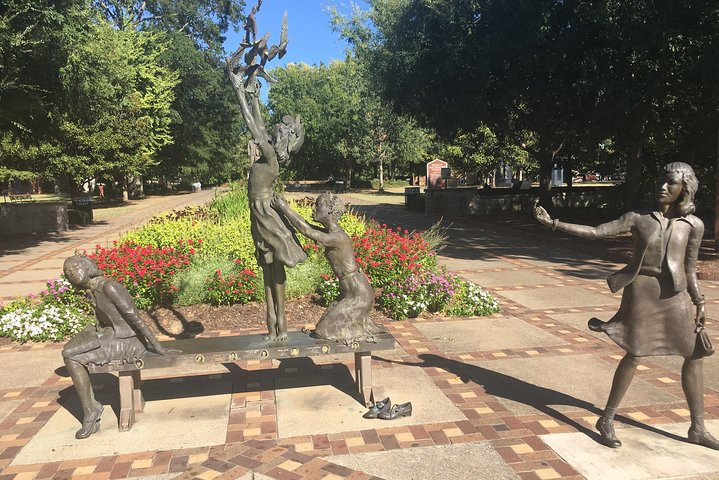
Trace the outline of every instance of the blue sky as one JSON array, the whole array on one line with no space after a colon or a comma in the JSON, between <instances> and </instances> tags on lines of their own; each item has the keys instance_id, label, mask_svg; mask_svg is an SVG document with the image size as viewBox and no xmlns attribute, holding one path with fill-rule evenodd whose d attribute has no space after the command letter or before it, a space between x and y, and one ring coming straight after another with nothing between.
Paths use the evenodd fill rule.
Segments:
<instances>
[{"instance_id":1,"label":"blue sky","mask_svg":"<svg viewBox=\"0 0 719 480\"><path fill-rule=\"evenodd\" d=\"M258 37L270 32L270 44L278 44L284 11L288 11L288 32L289 42L286 55L282 59L276 58L267 65L271 68L291 63L303 62L309 64L329 63L333 59L344 60L346 43L340 39L336 33L332 32L328 10L329 5L336 5L341 12L350 12L350 0L265 0L256 18L258 26ZM243 32L229 31L224 45L227 52L232 53L239 45ZM367 4L360 0L351 1L363 9L367 9ZM247 0L246 15L257 0Z\"/></svg>"}]
</instances>

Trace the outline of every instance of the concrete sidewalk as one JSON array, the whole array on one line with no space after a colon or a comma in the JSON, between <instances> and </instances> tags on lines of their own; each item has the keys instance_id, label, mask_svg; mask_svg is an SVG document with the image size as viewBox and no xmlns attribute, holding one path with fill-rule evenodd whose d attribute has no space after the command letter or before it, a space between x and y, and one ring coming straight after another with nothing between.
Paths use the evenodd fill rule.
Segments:
<instances>
[{"instance_id":1,"label":"concrete sidewalk","mask_svg":"<svg viewBox=\"0 0 719 480\"><path fill-rule=\"evenodd\" d=\"M45 289L47 279L60 277L64 260L78 251L94 251L96 245L108 246L124 232L136 228L154 215L160 213L192 205L204 204L214 198L215 190L209 189L197 193L168 196L157 201L148 202L147 206L142 204L125 215L94 223L92 225L77 227L65 232L31 235L18 239L0 240L0 303L31 294L36 294Z\"/></svg>"},{"instance_id":2,"label":"concrete sidewalk","mask_svg":"<svg viewBox=\"0 0 719 480\"><path fill-rule=\"evenodd\" d=\"M74 441L73 432L79 427L77 400L68 378L63 376L58 345L0 347L0 362L11 367L0 383L0 479L69 478L130 478L415 479L600 479L719 478L719 453L684 442L689 420L678 373L681 359L656 357L642 363L619 412L616 426L625 446L615 451L597 444L593 426L608 394L614 370L623 352L605 337L587 331L586 320L594 315L606 321L616 311L620 296L609 292L604 278L621 266L604 261L468 218L445 219L449 241L439 260L449 269L483 286L500 300L503 311L490 317L464 319L429 316L386 325L398 341L396 350L374 356L375 399L390 397L393 403L413 402L413 416L391 421L362 419L365 410L351 391L353 356L329 355L321 360L246 361L226 366L198 367L191 376L175 377L173 371L152 371L145 381L146 409L131 432L116 432L116 376L98 376L98 399L106 405L101 431L84 441ZM439 218L356 201L356 209L390 225L425 229ZM719 373L716 356L705 361L707 426L719 435ZM719 313L719 283L701 281L713 334ZM239 332L205 332L218 336Z\"/></svg>"}]
</instances>

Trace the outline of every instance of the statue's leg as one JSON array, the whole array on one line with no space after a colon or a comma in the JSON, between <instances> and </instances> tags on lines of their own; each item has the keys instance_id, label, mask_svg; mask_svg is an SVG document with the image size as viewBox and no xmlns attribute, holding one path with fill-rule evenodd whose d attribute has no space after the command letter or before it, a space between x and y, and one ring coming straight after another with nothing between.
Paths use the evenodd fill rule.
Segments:
<instances>
[{"instance_id":1,"label":"statue's leg","mask_svg":"<svg viewBox=\"0 0 719 480\"><path fill-rule=\"evenodd\" d=\"M616 436L613 424L614 415L629 387L634 376L638 362L638 358L630 354L626 354L619 364L615 372L610 393L604 413L597 422L596 427L600 434L602 443L611 448L618 448L622 444Z\"/></svg>"},{"instance_id":2,"label":"statue's leg","mask_svg":"<svg viewBox=\"0 0 719 480\"><path fill-rule=\"evenodd\" d=\"M281 263L276 261L271 264L273 281L272 287L274 295L274 303L277 322L277 341L287 341L287 321L285 313L285 293L286 273L284 265Z\"/></svg>"},{"instance_id":3,"label":"statue's leg","mask_svg":"<svg viewBox=\"0 0 719 480\"><path fill-rule=\"evenodd\" d=\"M262 265L263 278L265 294L266 308L266 322L268 331L268 335L264 338L268 340L275 340L277 337L277 319L273 287L271 265Z\"/></svg>"},{"instance_id":4,"label":"statue's leg","mask_svg":"<svg viewBox=\"0 0 719 480\"><path fill-rule=\"evenodd\" d=\"M701 358L685 358L682 369L682 387L685 394L690 412L691 420L691 425L688 434L688 438L690 442L696 444L719 450L719 441L715 438L706 430L704 422L704 410L703 359Z\"/></svg>"},{"instance_id":5,"label":"statue's leg","mask_svg":"<svg viewBox=\"0 0 719 480\"><path fill-rule=\"evenodd\" d=\"M98 431L100 419L103 411L103 405L95 400L89 373L86 367L80 363L67 357L65 363L78 395L83 411L83 415L82 428L76 432L76 438L81 439L86 438Z\"/></svg>"}]
</instances>

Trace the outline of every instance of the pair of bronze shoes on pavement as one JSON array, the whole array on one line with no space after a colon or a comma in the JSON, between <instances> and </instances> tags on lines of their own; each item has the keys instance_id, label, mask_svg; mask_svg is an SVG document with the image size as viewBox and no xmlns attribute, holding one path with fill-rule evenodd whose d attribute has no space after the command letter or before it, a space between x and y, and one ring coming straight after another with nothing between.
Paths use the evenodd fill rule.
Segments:
<instances>
[{"instance_id":1,"label":"pair of bronze shoes on pavement","mask_svg":"<svg viewBox=\"0 0 719 480\"><path fill-rule=\"evenodd\" d=\"M363 416L363 418L378 418L388 420L396 419L397 418L411 416L412 412L412 404L409 402L402 404L392 404L388 396L387 398L375 403Z\"/></svg>"},{"instance_id":2,"label":"pair of bronze shoes on pavement","mask_svg":"<svg viewBox=\"0 0 719 480\"><path fill-rule=\"evenodd\" d=\"M600 435L600 442L604 445L610 448L618 448L622 446L621 442L616 436L612 420L602 417L597 421L596 427ZM719 450L719 441L703 428L699 429L693 427L688 430L688 441L690 443L706 447L715 450Z\"/></svg>"}]
</instances>

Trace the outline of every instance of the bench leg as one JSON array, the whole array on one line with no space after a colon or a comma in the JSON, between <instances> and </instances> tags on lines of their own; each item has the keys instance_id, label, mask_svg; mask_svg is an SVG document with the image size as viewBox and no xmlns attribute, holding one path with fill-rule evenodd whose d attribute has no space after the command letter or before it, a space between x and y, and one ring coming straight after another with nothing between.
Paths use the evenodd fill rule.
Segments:
<instances>
[{"instance_id":1,"label":"bench leg","mask_svg":"<svg viewBox=\"0 0 719 480\"><path fill-rule=\"evenodd\" d=\"M134 423L136 412L142 412L144 408L144 398L141 391L141 375L138 369L133 371L123 371L119 372L119 385L120 407L120 411L118 431L129 431Z\"/></svg>"},{"instance_id":2,"label":"bench leg","mask_svg":"<svg viewBox=\"0 0 719 480\"><path fill-rule=\"evenodd\" d=\"M130 372L133 379L133 398L134 410L136 413L140 413L144 411L145 402L144 397L141 390L142 385L141 372L140 370L135 370Z\"/></svg>"},{"instance_id":3,"label":"bench leg","mask_svg":"<svg viewBox=\"0 0 719 480\"><path fill-rule=\"evenodd\" d=\"M372 384L371 352L355 352L355 378L358 391L361 396L364 403L367 407L371 407L374 403Z\"/></svg>"}]
</instances>

